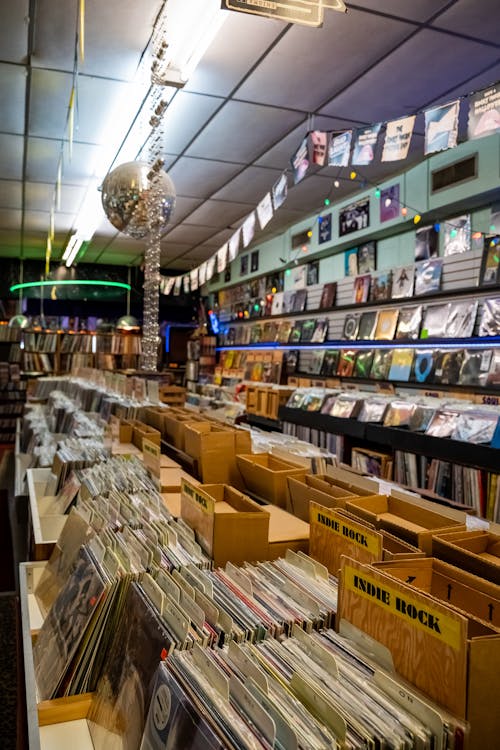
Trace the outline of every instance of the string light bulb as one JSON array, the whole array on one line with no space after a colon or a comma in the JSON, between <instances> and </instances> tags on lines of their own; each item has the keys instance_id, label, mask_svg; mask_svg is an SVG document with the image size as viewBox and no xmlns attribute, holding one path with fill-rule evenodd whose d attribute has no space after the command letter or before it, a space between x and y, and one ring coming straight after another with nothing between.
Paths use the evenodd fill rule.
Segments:
<instances>
[{"instance_id":1,"label":"string light bulb","mask_svg":"<svg viewBox=\"0 0 500 750\"><path fill-rule=\"evenodd\" d=\"M421 220L421 215L417 213L414 217L413 220L414 224L418 224Z\"/></svg>"},{"instance_id":2,"label":"string light bulb","mask_svg":"<svg viewBox=\"0 0 500 750\"><path fill-rule=\"evenodd\" d=\"M303 245L301 248L302 252L307 253L308 251L308 247L307 245Z\"/></svg>"},{"instance_id":3,"label":"string light bulb","mask_svg":"<svg viewBox=\"0 0 500 750\"><path fill-rule=\"evenodd\" d=\"M437 232L439 232L441 227L439 222L436 222L434 225L434 230Z\"/></svg>"},{"instance_id":4,"label":"string light bulb","mask_svg":"<svg viewBox=\"0 0 500 750\"><path fill-rule=\"evenodd\" d=\"M310 230L307 232L307 236L308 238L312 238L313 234L312 230Z\"/></svg>"},{"instance_id":5,"label":"string light bulb","mask_svg":"<svg viewBox=\"0 0 500 750\"><path fill-rule=\"evenodd\" d=\"M333 182L334 187L338 189L340 187L340 183L338 179L334 180L334 184Z\"/></svg>"},{"instance_id":6,"label":"string light bulb","mask_svg":"<svg viewBox=\"0 0 500 750\"><path fill-rule=\"evenodd\" d=\"M330 204L330 199L328 198L327 197L324 201L324 205L327 206L331 205Z\"/></svg>"},{"instance_id":7,"label":"string light bulb","mask_svg":"<svg viewBox=\"0 0 500 750\"><path fill-rule=\"evenodd\" d=\"M389 197L387 197L384 202L385 207L388 208L390 207L392 203L392 199Z\"/></svg>"},{"instance_id":8,"label":"string light bulb","mask_svg":"<svg viewBox=\"0 0 500 750\"><path fill-rule=\"evenodd\" d=\"M357 175L356 171L352 170L350 174L350 179L352 180L356 179Z\"/></svg>"},{"instance_id":9,"label":"string light bulb","mask_svg":"<svg viewBox=\"0 0 500 750\"><path fill-rule=\"evenodd\" d=\"M407 216L408 210L406 207L407 206L403 206L401 210L401 212L402 216L406 217Z\"/></svg>"},{"instance_id":10,"label":"string light bulb","mask_svg":"<svg viewBox=\"0 0 500 750\"><path fill-rule=\"evenodd\" d=\"M375 190L375 196L376 198L380 198L381 196L381 191L379 187L378 186Z\"/></svg>"},{"instance_id":11,"label":"string light bulb","mask_svg":"<svg viewBox=\"0 0 500 750\"><path fill-rule=\"evenodd\" d=\"M457 236L457 228L456 230L455 228L450 231L450 237L453 238Z\"/></svg>"}]
</instances>

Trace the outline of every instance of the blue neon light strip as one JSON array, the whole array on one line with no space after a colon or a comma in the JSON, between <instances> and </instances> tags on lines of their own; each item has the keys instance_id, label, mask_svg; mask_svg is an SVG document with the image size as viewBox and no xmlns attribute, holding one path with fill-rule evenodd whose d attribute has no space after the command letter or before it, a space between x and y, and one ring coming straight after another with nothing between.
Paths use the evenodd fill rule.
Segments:
<instances>
[{"instance_id":1,"label":"blue neon light strip","mask_svg":"<svg viewBox=\"0 0 500 750\"><path fill-rule=\"evenodd\" d=\"M431 349L446 348L453 349L476 348L483 349L500 347L500 336L491 337L455 339L441 339L435 338L411 340L406 342L373 340L365 341L355 341L343 340L320 344L279 344L274 342L243 345L226 345L215 348L217 352L230 351L279 350L285 351L292 350L303 350L360 349L370 348L381 349Z\"/></svg>"}]
</instances>

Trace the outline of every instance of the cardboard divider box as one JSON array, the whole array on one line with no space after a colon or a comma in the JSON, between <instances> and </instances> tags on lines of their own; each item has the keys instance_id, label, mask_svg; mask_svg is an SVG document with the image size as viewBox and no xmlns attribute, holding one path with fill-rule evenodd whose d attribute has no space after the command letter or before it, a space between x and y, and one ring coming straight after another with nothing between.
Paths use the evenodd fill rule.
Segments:
<instances>
[{"instance_id":1,"label":"cardboard divider box","mask_svg":"<svg viewBox=\"0 0 500 750\"><path fill-rule=\"evenodd\" d=\"M143 421L148 425L159 431L163 436L164 428L163 421L167 409L164 407L154 406L156 407L146 407L144 410Z\"/></svg>"},{"instance_id":2,"label":"cardboard divider box","mask_svg":"<svg viewBox=\"0 0 500 750\"><path fill-rule=\"evenodd\" d=\"M232 484L235 477L236 469L235 457L236 453L234 430L207 422L199 422L189 423L184 424L184 434L185 452L197 461L198 474L203 484Z\"/></svg>"},{"instance_id":3,"label":"cardboard divider box","mask_svg":"<svg viewBox=\"0 0 500 750\"><path fill-rule=\"evenodd\" d=\"M173 409L167 409L163 419L163 423L164 433L162 433L163 438L177 449L183 452L185 448L184 443L184 423L193 423L199 421L204 421L194 413L189 413L184 410L177 410Z\"/></svg>"},{"instance_id":4,"label":"cardboard divider box","mask_svg":"<svg viewBox=\"0 0 500 750\"><path fill-rule=\"evenodd\" d=\"M143 439L146 439L159 447L161 443L161 435L159 431L138 420L129 420L133 427L132 442L135 446L141 450L143 450Z\"/></svg>"},{"instance_id":5,"label":"cardboard divider box","mask_svg":"<svg viewBox=\"0 0 500 750\"><path fill-rule=\"evenodd\" d=\"M500 734L500 712L496 710L494 692L500 668L500 630L467 613L446 604L427 592L420 591L374 566L343 557L341 563L341 574L339 590L338 622L345 620L379 642L390 651L396 672L454 715L469 722L470 734L466 747L470 750L484 750L497 747Z\"/></svg>"},{"instance_id":6,"label":"cardboard divider box","mask_svg":"<svg viewBox=\"0 0 500 750\"><path fill-rule=\"evenodd\" d=\"M133 424L130 420L119 419L118 437L120 443L132 443L133 431Z\"/></svg>"},{"instance_id":7,"label":"cardboard divider box","mask_svg":"<svg viewBox=\"0 0 500 750\"><path fill-rule=\"evenodd\" d=\"M408 500L404 500L386 495L356 498L346 502L346 509L355 515L375 525L377 529L384 529L416 546L428 555L432 555L432 538L435 533L446 530L456 530L463 525L437 512L426 509Z\"/></svg>"},{"instance_id":8,"label":"cardboard divider box","mask_svg":"<svg viewBox=\"0 0 500 750\"><path fill-rule=\"evenodd\" d=\"M287 505L288 489L287 479L291 476L297 478L304 478L306 474L306 469L290 462L279 459L269 453L236 455L237 464L246 488L263 500L285 509Z\"/></svg>"},{"instance_id":9,"label":"cardboard divider box","mask_svg":"<svg viewBox=\"0 0 500 750\"><path fill-rule=\"evenodd\" d=\"M356 497L353 493L324 480L324 475L314 475L306 474L303 478L299 478L290 476L287 479L288 484L287 511L309 523L310 502L315 502L329 508L345 508L345 504L348 499Z\"/></svg>"},{"instance_id":10,"label":"cardboard divider box","mask_svg":"<svg viewBox=\"0 0 500 750\"><path fill-rule=\"evenodd\" d=\"M275 505L267 504L262 507L270 514L269 529L269 542L268 555L267 559L274 560L285 556L288 549L297 552L309 553L309 524L297 518L281 508Z\"/></svg>"},{"instance_id":11,"label":"cardboard divider box","mask_svg":"<svg viewBox=\"0 0 500 750\"><path fill-rule=\"evenodd\" d=\"M215 567L223 566L229 561L237 564L268 559L269 514L264 508L234 488L223 484L197 485L183 478L181 489L181 517L195 532L197 541L205 552L213 558Z\"/></svg>"},{"instance_id":12,"label":"cardboard divider box","mask_svg":"<svg viewBox=\"0 0 500 750\"><path fill-rule=\"evenodd\" d=\"M495 627L500 629L500 586L485 580L481 578L435 558L426 558L417 560L396 560L389 562L375 562L374 567L414 587L431 595L447 604L451 605L474 616Z\"/></svg>"},{"instance_id":13,"label":"cardboard divider box","mask_svg":"<svg viewBox=\"0 0 500 750\"><path fill-rule=\"evenodd\" d=\"M495 584L500 585L500 536L485 530L476 530L474 531L464 531L452 533L441 533L432 538L433 554L440 559L478 576L482 577Z\"/></svg>"}]
</instances>

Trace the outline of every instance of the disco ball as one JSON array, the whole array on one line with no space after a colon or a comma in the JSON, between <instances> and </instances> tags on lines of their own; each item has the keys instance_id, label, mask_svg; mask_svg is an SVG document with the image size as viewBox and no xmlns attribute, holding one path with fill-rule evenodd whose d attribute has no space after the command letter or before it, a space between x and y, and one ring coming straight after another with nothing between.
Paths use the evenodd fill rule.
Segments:
<instances>
[{"instance_id":1,"label":"disco ball","mask_svg":"<svg viewBox=\"0 0 500 750\"><path fill-rule=\"evenodd\" d=\"M148 163L135 161L120 165L107 175L102 186L102 204L107 217L114 227L125 234L137 239L141 239L150 233L153 227L166 227L175 206L176 192L171 178L162 170L154 170Z\"/></svg>"}]
</instances>

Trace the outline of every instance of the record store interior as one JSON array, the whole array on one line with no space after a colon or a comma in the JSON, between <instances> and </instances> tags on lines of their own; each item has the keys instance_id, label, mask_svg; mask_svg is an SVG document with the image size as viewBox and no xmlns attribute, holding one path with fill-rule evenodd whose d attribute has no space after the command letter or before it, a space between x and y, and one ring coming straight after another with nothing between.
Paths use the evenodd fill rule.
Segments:
<instances>
[{"instance_id":1,"label":"record store interior","mask_svg":"<svg viewBox=\"0 0 500 750\"><path fill-rule=\"evenodd\" d=\"M500 674L500 21L499 0L48 0L3 0L0 48L0 746L4 750L499 750L500 712L495 684Z\"/></svg>"}]
</instances>

